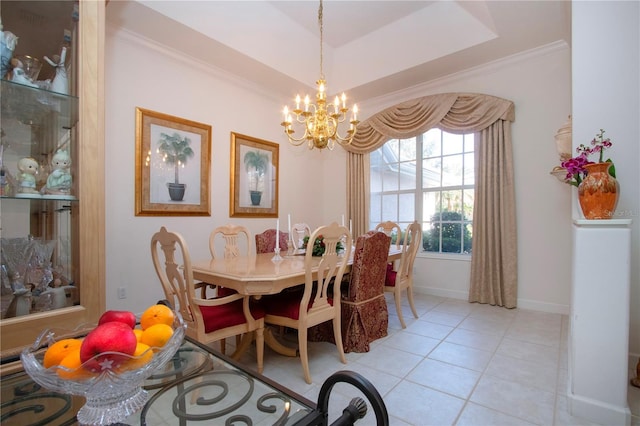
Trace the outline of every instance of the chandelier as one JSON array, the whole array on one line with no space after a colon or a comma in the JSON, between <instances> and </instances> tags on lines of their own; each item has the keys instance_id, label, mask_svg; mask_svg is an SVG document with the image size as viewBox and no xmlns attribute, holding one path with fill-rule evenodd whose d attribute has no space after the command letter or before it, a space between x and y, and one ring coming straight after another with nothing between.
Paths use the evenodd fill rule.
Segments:
<instances>
[{"instance_id":1,"label":"chandelier","mask_svg":"<svg viewBox=\"0 0 640 426\"><path fill-rule=\"evenodd\" d=\"M286 105L284 109L284 120L281 124L290 143L295 146L299 146L307 140L309 149L317 148L321 150L325 148L332 150L337 142L342 145L348 145L352 140L356 132L358 107L354 105L349 127L343 137L339 133L338 125L346 121L346 116L349 109L346 105L346 96L344 92L339 99L337 95L332 103L327 103L326 84L323 72L323 4L321 0L318 12L318 21L320 29L320 77L316 82L318 88L315 104L310 102L310 97L306 95L301 106L301 97L297 95L295 101L297 106L291 112ZM298 139L294 135L293 122L290 112L294 113L296 122L303 126L297 126L304 128L304 133Z\"/></svg>"}]
</instances>

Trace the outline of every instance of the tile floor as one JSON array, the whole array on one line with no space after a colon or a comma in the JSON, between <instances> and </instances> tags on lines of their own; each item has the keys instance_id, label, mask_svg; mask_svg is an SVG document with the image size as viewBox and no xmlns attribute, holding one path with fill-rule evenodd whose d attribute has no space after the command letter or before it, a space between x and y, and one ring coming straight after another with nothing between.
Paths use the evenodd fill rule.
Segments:
<instances>
[{"instance_id":1,"label":"tile floor","mask_svg":"<svg viewBox=\"0 0 640 426\"><path fill-rule=\"evenodd\" d=\"M389 317L389 335L372 343L369 353L347 353L347 365L340 364L335 346L328 343L309 343L312 384L305 383L299 358L287 358L265 348L264 375L315 402L322 384L335 370L354 370L373 383L383 398L390 416L390 425L593 425L589 421L570 415L567 408L567 385L568 367L567 350L568 316L516 309L512 310L426 295L415 295L419 319L414 319L406 304L403 310L407 328L403 330L396 315L392 295L388 295ZM333 388L329 405L331 422L338 418L352 397L361 395L358 390L350 385L340 383ZM640 426L640 389L629 386L629 397L633 426ZM357 425L375 425L374 413L370 411ZM242 361L255 368L255 353L246 353Z\"/></svg>"}]
</instances>

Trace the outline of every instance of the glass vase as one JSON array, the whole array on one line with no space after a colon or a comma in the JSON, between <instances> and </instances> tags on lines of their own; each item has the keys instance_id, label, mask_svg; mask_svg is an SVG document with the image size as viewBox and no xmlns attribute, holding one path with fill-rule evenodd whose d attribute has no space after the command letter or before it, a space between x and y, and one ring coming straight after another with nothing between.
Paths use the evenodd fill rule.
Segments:
<instances>
[{"instance_id":1,"label":"glass vase","mask_svg":"<svg viewBox=\"0 0 640 426\"><path fill-rule=\"evenodd\" d=\"M609 167L613 164L610 162L604 162L600 163L594 163L586 165L587 175L583 180L578 187L578 193L579 203L586 219L611 219L613 215L618 201L619 191L619 183L609 172Z\"/></svg>"}]
</instances>

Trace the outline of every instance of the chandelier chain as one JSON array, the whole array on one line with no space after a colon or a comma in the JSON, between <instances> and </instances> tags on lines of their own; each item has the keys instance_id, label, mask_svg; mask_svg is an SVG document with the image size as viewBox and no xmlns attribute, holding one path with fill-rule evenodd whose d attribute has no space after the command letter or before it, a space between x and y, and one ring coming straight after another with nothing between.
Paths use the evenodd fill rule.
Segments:
<instances>
[{"instance_id":1,"label":"chandelier chain","mask_svg":"<svg viewBox=\"0 0 640 426\"><path fill-rule=\"evenodd\" d=\"M318 20L320 32L320 78L324 80L323 67L323 5L322 0L320 0L320 2L318 12Z\"/></svg>"},{"instance_id":2,"label":"chandelier chain","mask_svg":"<svg viewBox=\"0 0 640 426\"><path fill-rule=\"evenodd\" d=\"M289 141L293 146L298 146L306 141L310 150L316 148L321 150L327 148L331 151L335 144L346 145L350 144L354 137L359 120L357 119L358 107L354 104L351 118L347 120L347 113L349 109L346 104L346 96L343 92L341 97L337 96L333 101L327 99L327 88L323 70L323 1L319 0L318 21L320 33L320 77L316 82L318 90L315 96L315 102L306 94L303 100L296 94L295 107L291 111L286 105L283 111L284 119L281 123ZM295 136L294 123L302 133L299 137ZM344 122L343 133L338 132L340 124Z\"/></svg>"}]
</instances>

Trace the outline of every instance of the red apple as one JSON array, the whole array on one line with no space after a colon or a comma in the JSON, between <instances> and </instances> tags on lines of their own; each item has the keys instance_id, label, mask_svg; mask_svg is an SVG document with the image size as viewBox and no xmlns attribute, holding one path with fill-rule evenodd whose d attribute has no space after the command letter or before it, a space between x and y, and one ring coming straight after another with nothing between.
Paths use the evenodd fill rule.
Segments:
<instances>
[{"instance_id":1,"label":"red apple","mask_svg":"<svg viewBox=\"0 0 640 426\"><path fill-rule=\"evenodd\" d=\"M92 360L84 366L91 371L99 372L105 369L115 368L123 362L129 359L126 355L134 354L137 344L137 339L131 327L119 321L113 321L99 325L85 337L80 348L80 359L83 364L89 360ZM119 352L125 355L111 354L103 354L106 352Z\"/></svg>"},{"instance_id":2,"label":"red apple","mask_svg":"<svg viewBox=\"0 0 640 426\"><path fill-rule=\"evenodd\" d=\"M116 321L124 323L128 325L133 329L136 325L136 318L134 314L130 311L108 310L102 314L97 325L101 325L105 323L110 322Z\"/></svg>"}]
</instances>

